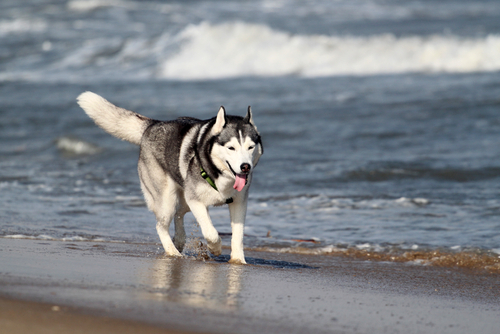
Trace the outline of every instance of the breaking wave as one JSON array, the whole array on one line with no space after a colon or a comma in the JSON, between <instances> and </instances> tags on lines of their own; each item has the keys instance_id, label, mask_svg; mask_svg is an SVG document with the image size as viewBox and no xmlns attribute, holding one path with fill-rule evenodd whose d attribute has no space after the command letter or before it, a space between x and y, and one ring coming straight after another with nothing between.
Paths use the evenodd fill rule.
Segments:
<instances>
[{"instance_id":1,"label":"breaking wave","mask_svg":"<svg viewBox=\"0 0 500 334\"><path fill-rule=\"evenodd\" d=\"M139 34L133 37L116 36L84 39L76 48L64 49L47 40L42 45L42 53L35 45L37 57L7 55L5 59L6 71L0 72L0 81L10 81L14 80L31 81L73 82L121 80L134 81L141 80L205 80L251 76L269 77L278 76L318 77L352 75L358 76L409 73L458 73L500 71L500 35L492 34L484 37L470 38L448 35L417 36L397 37L392 34L365 36L304 35L277 30L266 25L238 22L215 24L205 22L189 25L177 32L165 31L159 35ZM0 21L0 36L7 34L38 34L56 29L47 21L32 22L18 20L14 21Z\"/></svg>"},{"instance_id":2,"label":"breaking wave","mask_svg":"<svg viewBox=\"0 0 500 334\"><path fill-rule=\"evenodd\" d=\"M211 79L242 76L271 76L294 75L309 77L347 75L361 75L392 74L412 72L439 72L458 73L500 70L500 58L497 53L500 48L500 35L491 35L481 38L467 38L443 35L403 37L398 38L391 34L378 35L365 37L313 35L295 35L285 32L274 30L264 25L236 22L215 25L205 22L198 25L189 25L176 37L183 41L178 53L165 60L161 67L160 77L171 79Z\"/></svg>"}]
</instances>

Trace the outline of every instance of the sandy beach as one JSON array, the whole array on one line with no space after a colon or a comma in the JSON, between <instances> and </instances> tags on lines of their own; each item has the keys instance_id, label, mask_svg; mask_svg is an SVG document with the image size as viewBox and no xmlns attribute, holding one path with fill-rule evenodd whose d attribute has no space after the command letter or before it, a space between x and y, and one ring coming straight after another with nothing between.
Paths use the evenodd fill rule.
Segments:
<instances>
[{"instance_id":1,"label":"sandy beach","mask_svg":"<svg viewBox=\"0 0 500 334\"><path fill-rule=\"evenodd\" d=\"M175 334L188 333L181 331L169 330L141 323L106 317L83 314L80 310L73 308L56 306L51 304L31 302L0 298L0 315L1 333L17 334L30 333L49 333L54 334L73 333L78 334L82 333L109 334L119 333L124 334L140 332L146 334L168 333Z\"/></svg>"},{"instance_id":2,"label":"sandy beach","mask_svg":"<svg viewBox=\"0 0 500 334\"><path fill-rule=\"evenodd\" d=\"M217 261L206 261L190 257L175 259L163 257L157 246L111 243L0 239L0 327L3 333L44 332L63 333L69 328L81 328L82 332L113 333L128 327L129 332L160 333L192 332L207 333L282 333L497 333L500 322L500 281L497 274L427 266L357 260L345 257L326 257L258 252L246 252L248 266L229 265L225 255Z\"/></svg>"}]
</instances>

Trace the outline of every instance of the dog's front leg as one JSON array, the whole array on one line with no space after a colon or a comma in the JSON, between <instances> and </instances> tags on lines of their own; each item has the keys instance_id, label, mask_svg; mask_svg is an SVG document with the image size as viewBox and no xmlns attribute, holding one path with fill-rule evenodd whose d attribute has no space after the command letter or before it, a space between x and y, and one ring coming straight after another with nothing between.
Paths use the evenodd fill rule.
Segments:
<instances>
[{"instance_id":1,"label":"dog's front leg","mask_svg":"<svg viewBox=\"0 0 500 334\"><path fill-rule=\"evenodd\" d=\"M243 236L244 238L244 226L247 207L246 195L239 202L237 198L233 203L229 204L229 208L230 214L232 231L231 248L231 257L229 262L235 264L246 264L244 253Z\"/></svg>"},{"instance_id":2,"label":"dog's front leg","mask_svg":"<svg viewBox=\"0 0 500 334\"><path fill-rule=\"evenodd\" d=\"M218 234L217 230L215 229L209 216L207 207L202 203L197 201L188 202L190 209L200 226L201 227L202 233L207 242L208 249L213 255L218 256L221 254L221 239Z\"/></svg>"}]
</instances>

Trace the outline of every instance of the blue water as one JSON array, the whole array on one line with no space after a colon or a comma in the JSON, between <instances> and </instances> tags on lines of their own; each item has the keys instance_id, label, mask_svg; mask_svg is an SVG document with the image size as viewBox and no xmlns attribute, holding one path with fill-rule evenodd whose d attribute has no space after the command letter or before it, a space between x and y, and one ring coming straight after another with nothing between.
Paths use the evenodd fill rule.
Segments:
<instances>
[{"instance_id":1,"label":"blue water","mask_svg":"<svg viewBox=\"0 0 500 334\"><path fill-rule=\"evenodd\" d=\"M158 243L154 216L145 208L136 171L138 148L114 138L97 128L76 104L76 96L89 89L120 106L160 120L186 116L211 118L223 104L229 113L243 115L248 105L253 107L255 121L263 137L265 152L256 170L248 208L246 246L296 247L290 239L315 239L321 243L302 243L309 247L335 246L468 249L500 250L500 2L490 1L393 1L375 0L299 1L9 1L0 3L0 236L55 239ZM210 210L218 232L231 232L226 208ZM188 235L200 236L193 217L188 216Z\"/></svg>"}]
</instances>

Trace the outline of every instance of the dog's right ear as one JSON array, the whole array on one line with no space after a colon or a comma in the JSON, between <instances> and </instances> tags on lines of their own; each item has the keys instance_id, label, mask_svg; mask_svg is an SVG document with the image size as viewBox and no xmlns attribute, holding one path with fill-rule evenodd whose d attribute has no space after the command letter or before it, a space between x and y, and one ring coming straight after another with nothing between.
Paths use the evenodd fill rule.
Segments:
<instances>
[{"instance_id":1,"label":"dog's right ear","mask_svg":"<svg viewBox=\"0 0 500 334\"><path fill-rule=\"evenodd\" d=\"M254 122L253 122L251 106L248 106L247 113L244 119L244 121L254 126L255 126Z\"/></svg>"},{"instance_id":2,"label":"dog's right ear","mask_svg":"<svg viewBox=\"0 0 500 334\"><path fill-rule=\"evenodd\" d=\"M216 135L221 133L224 126L225 126L226 122L226 114L225 110L223 106L221 106L218 112L214 126L212 128L212 134Z\"/></svg>"}]
</instances>

